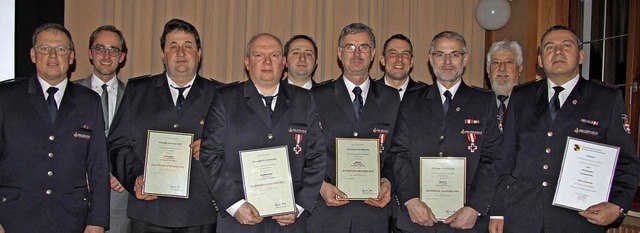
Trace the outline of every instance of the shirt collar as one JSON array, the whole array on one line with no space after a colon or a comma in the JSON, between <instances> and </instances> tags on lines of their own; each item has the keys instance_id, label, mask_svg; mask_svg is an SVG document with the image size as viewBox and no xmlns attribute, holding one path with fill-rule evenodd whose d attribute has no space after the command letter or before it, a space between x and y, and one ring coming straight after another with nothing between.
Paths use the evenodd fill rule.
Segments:
<instances>
[{"instance_id":1,"label":"shirt collar","mask_svg":"<svg viewBox=\"0 0 640 233\"><path fill-rule=\"evenodd\" d=\"M103 84L107 84L109 90L116 90L118 85L117 79L117 75L116 75L111 79L105 83L93 73L91 76L90 80L92 89L95 90L101 90Z\"/></svg>"},{"instance_id":2,"label":"shirt collar","mask_svg":"<svg viewBox=\"0 0 640 233\"><path fill-rule=\"evenodd\" d=\"M311 79L309 80L303 85L301 87L305 89L310 90L312 88L313 84L313 83ZM290 78L287 78L287 82L290 84L295 85L291 80Z\"/></svg>"},{"instance_id":3,"label":"shirt collar","mask_svg":"<svg viewBox=\"0 0 640 233\"><path fill-rule=\"evenodd\" d=\"M362 91L361 95L363 100L363 105L365 101L366 103L366 97L367 97L370 85L371 85L370 78L366 78L366 80L360 85L359 86L362 90ZM343 75L342 78L343 79L352 102L355 98L355 94L351 91L357 86L349 80Z\"/></svg>"},{"instance_id":4,"label":"shirt collar","mask_svg":"<svg viewBox=\"0 0 640 233\"><path fill-rule=\"evenodd\" d=\"M442 101L444 102L445 98L444 96L444 92L447 90L452 94L451 99L455 98L456 93L462 82L462 79L461 79L449 89L446 89L439 81L434 82L437 84L437 85L440 95Z\"/></svg>"}]
</instances>

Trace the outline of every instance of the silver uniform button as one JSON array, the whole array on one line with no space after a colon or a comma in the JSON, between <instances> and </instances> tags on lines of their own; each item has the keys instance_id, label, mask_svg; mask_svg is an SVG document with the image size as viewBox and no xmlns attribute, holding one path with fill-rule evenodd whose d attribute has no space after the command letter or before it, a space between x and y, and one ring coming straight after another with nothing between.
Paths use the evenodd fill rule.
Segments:
<instances>
[{"instance_id":1,"label":"silver uniform button","mask_svg":"<svg viewBox=\"0 0 640 233\"><path fill-rule=\"evenodd\" d=\"M544 170L546 170L550 167L546 164L544 164L543 167Z\"/></svg>"},{"instance_id":2,"label":"silver uniform button","mask_svg":"<svg viewBox=\"0 0 640 233\"><path fill-rule=\"evenodd\" d=\"M542 184L542 186L546 187L548 184L546 181L543 181Z\"/></svg>"},{"instance_id":3,"label":"silver uniform button","mask_svg":"<svg viewBox=\"0 0 640 233\"><path fill-rule=\"evenodd\" d=\"M6 197L2 197L2 202L6 202L7 201Z\"/></svg>"},{"instance_id":4,"label":"silver uniform button","mask_svg":"<svg viewBox=\"0 0 640 233\"><path fill-rule=\"evenodd\" d=\"M50 137L49 135L49 140L51 141L55 140L55 138L52 134Z\"/></svg>"},{"instance_id":5,"label":"silver uniform button","mask_svg":"<svg viewBox=\"0 0 640 233\"><path fill-rule=\"evenodd\" d=\"M174 128L178 128L179 126L179 124L174 124L173 126Z\"/></svg>"},{"instance_id":6,"label":"silver uniform button","mask_svg":"<svg viewBox=\"0 0 640 233\"><path fill-rule=\"evenodd\" d=\"M50 152L49 154L48 152L48 157L53 158L54 156L54 154Z\"/></svg>"},{"instance_id":7,"label":"silver uniform button","mask_svg":"<svg viewBox=\"0 0 640 233\"><path fill-rule=\"evenodd\" d=\"M358 132L353 132L353 136L356 137L358 136Z\"/></svg>"},{"instance_id":8,"label":"silver uniform button","mask_svg":"<svg viewBox=\"0 0 640 233\"><path fill-rule=\"evenodd\" d=\"M48 171L47 174L49 176L53 176L53 172L52 171Z\"/></svg>"},{"instance_id":9,"label":"silver uniform button","mask_svg":"<svg viewBox=\"0 0 640 233\"><path fill-rule=\"evenodd\" d=\"M439 152L439 156L443 156L444 155L443 152Z\"/></svg>"},{"instance_id":10,"label":"silver uniform button","mask_svg":"<svg viewBox=\"0 0 640 233\"><path fill-rule=\"evenodd\" d=\"M551 149L550 148L546 148L545 151L547 154L551 153Z\"/></svg>"},{"instance_id":11,"label":"silver uniform button","mask_svg":"<svg viewBox=\"0 0 640 233\"><path fill-rule=\"evenodd\" d=\"M442 140L445 138L444 135L442 135L439 137L441 141Z\"/></svg>"},{"instance_id":12,"label":"silver uniform button","mask_svg":"<svg viewBox=\"0 0 640 233\"><path fill-rule=\"evenodd\" d=\"M47 191L46 189L46 194L49 195L53 194L52 193L52 190L48 189Z\"/></svg>"},{"instance_id":13,"label":"silver uniform button","mask_svg":"<svg viewBox=\"0 0 640 233\"><path fill-rule=\"evenodd\" d=\"M547 134L548 137L552 137L553 136L553 132L549 131Z\"/></svg>"},{"instance_id":14,"label":"silver uniform button","mask_svg":"<svg viewBox=\"0 0 640 233\"><path fill-rule=\"evenodd\" d=\"M270 135L269 133L267 137L269 138L267 139L272 139L273 137L274 136L270 133Z\"/></svg>"}]
</instances>

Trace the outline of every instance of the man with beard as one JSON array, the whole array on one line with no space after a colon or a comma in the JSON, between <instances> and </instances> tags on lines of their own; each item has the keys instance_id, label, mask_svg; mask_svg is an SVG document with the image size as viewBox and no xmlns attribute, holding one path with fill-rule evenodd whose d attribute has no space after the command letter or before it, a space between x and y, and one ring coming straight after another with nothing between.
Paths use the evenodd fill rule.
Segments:
<instances>
[{"instance_id":1,"label":"man with beard","mask_svg":"<svg viewBox=\"0 0 640 233\"><path fill-rule=\"evenodd\" d=\"M209 108L202 145L202 160L208 174L214 182L212 191L221 208L218 220L218 232L260 233L265 232L304 232L308 216L313 212L316 198L324 177L326 162L324 142L318 120L316 106L309 91L287 83L281 79L285 61L280 40L271 34L263 33L253 37L246 46L244 63L249 75L249 81L221 88ZM254 205L246 199L243 187L252 185L243 183L243 176L239 151L264 149L285 146L287 150L295 203L295 212L279 214L265 218Z\"/></svg>"},{"instance_id":2,"label":"man with beard","mask_svg":"<svg viewBox=\"0 0 640 233\"><path fill-rule=\"evenodd\" d=\"M401 210L397 218L397 228L409 232L458 232L462 229L469 230L461 232L486 232L488 221L487 213L497 177L493 162L501 156L500 145L502 137L497 124L495 99L492 93L481 89L467 86L461 78L469 57L464 38L457 32L445 31L436 35L431 42L429 61L437 80L434 85L419 88L406 94L399 113L390 151L391 156L394 160L394 178ZM420 157L466 157L466 200L451 216L438 216L444 220L440 223L429 206L420 199Z\"/></svg>"},{"instance_id":3,"label":"man with beard","mask_svg":"<svg viewBox=\"0 0 640 233\"><path fill-rule=\"evenodd\" d=\"M311 37L304 35L295 35L286 42L284 46L284 53L286 60L287 75L286 79L289 84L292 84L309 90L317 85L317 84L312 78L317 66L317 55L318 47Z\"/></svg>"},{"instance_id":4,"label":"man with beard","mask_svg":"<svg viewBox=\"0 0 640 233\"><path fill-rule=\"evenodd\" d=\"M339 78L317 87L312 90L318 107L319 117L327 146L326 151L328 160L326 172L317 202L316 209L309 219L308 232L388 232L391 209L389 203L391 199L391 172L390 159L387 153L387 149L390 144L386 139L391 137L400 101L396 90L381 83L372 82L369 71L375 52L375 38L371 28L361 23L352 23L343 28L338 39L338 57L342 65L343 73ZM346 198L345 193L336 187L336 138L380 139L380 167L381 181L377 198L370 198L364 201L348 201L337 197Z\"/></svg>"},{"instance_id":5,"label":"man with beard","mask_svg":"<svg viewBox=\"0 0 640 233\"><path fill-rule=\"evenodd\" d=\"M215 232L217 206L210 193L207 181L202 166L198 163L201 137L204 121L218 83L197 75L201 56L201 44L199 35L194 25L179 19L172 19L166 23L160 40L161 56L165 70L162 74L131 79L128 84L108 138L109 155L112 162L112 173L131 194L128 201L128 215L131 219L132 232L199 232ZM147 148L148 130L153 130L193 134L194 141L191 145L193 157L190 163L190 177L188 189L189 193L188 198L162 197L143 193L145 157Z\"/></svg>"},{"instance_id":6,"label":"man with beard","mask_svg":"<svg viewBox=\"0 0 640 233\"><path fill-rule=\"evenodd\" d=\"M125 90L125 84L117 78L117 73L126 56L127 50L126 43L121 31L114 26L110 25L105 25L97 28L90 36L88 54L90 60L93 67L93 74L84 79L73 81L76 83L93 90L101 96L103 115L105 122L105 135L108 135L110 123L112 122ZM118 180L112 174L110 177L111 195L110 206L110 224L108 233L130 232L130 221L127 215L127 200L128 194Z\"/></svg>"},{"instance_id":7,"label":"man with beard","mask_svg":"<svg viewBox=\"0 0 640 233\"><path fill-rule=\"evenodd\" d=\"M396 34L386 40L383 47L383 53L380 62L383 67L385 72L384 76L376 81L377 82L385 84L398 90L401 100L407 90L415 88L419 83L413 80L409 75L413 66L414 61L413 52L413 47L410 40L402 34Z\"/></svg>"},{"instance_id":8,"label":"man with beard","mask_svg":"<svg viewBox=\"0 0 640 233\"><path fill-rule=\"evenodd\" d=\"M507 172L497 187L495 200L491 206L492 215L504 216L504 220L490 220L504 223L492 224L491 232L511 232L528 233L551 232L605 232L607 225L623 218L635 195L639 180L638 173L640 169L635 146L630 136L629 120L621 93L617 89L584 79L579 72L585 57L581 42L572 30L563 26L553 26L546 31L541 38L538 57L538 65L545 70L546 79L516 87L512 93L510 103L505 116L504 135L504 145L505 155L510 156ZM609 195L608 200L593 205L582 211L578 211L553 205L558 180L562 166L568 137L572 137L603 144L620 147ZM580 166L577 164L564 164L564 166Z\"/></svg>"},{"instance_id":9,"label":"man with beard","mask_svg":"<svg viewBox=\"0 0 640 233\"><path fill-rule=\"evenodd\" d=\"M498 107L498 117L501 130L502 128L503 115L508 105L509 99L512 89L517 83L523 68L522 65L523 59L522 50L519 44L515 41L501 40L503 41L496 42L492 45L487 55L486 68L491 83L491 87L496 96L496 103Z\"/></svg>"}]
</instances>

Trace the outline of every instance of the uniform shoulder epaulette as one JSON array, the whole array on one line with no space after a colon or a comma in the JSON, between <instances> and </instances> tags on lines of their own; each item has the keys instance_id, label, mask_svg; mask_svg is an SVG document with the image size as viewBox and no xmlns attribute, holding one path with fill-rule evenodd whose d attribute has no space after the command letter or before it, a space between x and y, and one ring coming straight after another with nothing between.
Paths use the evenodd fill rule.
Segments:
<instances>
[{"instance_id":1,"label":"uniform shoulder epaulette","mask_svg":"<svg viewBox=\"0 0 640 233\"><path fill-rule=\"evenodd\" d=\"M589 80L596 84L600 85L604 87L614 89L618 89L618 87L612 84L604 82L600 80L591 80L591 79Z\"/></svg>"},{"instance_id":2,"label":"uniform shoulder epaulette","mask_svg":"<svg viewBox=\"0 0 640 233\"><path fill-rule=\"evenodd\" d=\"M479 87L472 85L470 85L471 88L484 92L490 93L493 91L489 90Z\"/></svg>"},{"instance_id":3,"label":"uniform shoulder epaulette","mask_svg":"<svg viewBox=\"0 0 640 233\"><path fill-rule=\"evenodd\" d=\"M215 87L218 88L218 89L227 87L236 85L244 82L236 81L232 81L234 82L226 83L222 83L219 85Z\"/></svg>"},{"instance_id":4,"label":"uniform shoulder epaulette","mask_svg":"<svg viewBox=\"0 0 640 233\"><path fill-rule=\"evenodd\" d=\"M144 79L153 76L150 74L146 74L148 75L144 75L128 79L128 82L133 81Z\"/></svg>"},{"instance_id":5,"label":"uniform shoulder epaulette","mask_svg":"<svg viewBox=\"0 0 640 233\"><path fill-rule=\"evenodd\" d=\"M0 85L2 85L14 83L22 81L24 79L17 78L13 78L15 79L11 79L0 81Z\"/></svg>"},{"instance_id":6,"label":"uniform shoulder epaulette","mask_svg":"<svg viewBox=\"0 0 640 233\"><path fill-rule=\"evenodd\" d=\"M317 86L321 86L326 84L329 83L333 82L335 80L333 79L328 79L330 80L326 80L321 82L317 84Z\"/></svg>"}]
</instances>

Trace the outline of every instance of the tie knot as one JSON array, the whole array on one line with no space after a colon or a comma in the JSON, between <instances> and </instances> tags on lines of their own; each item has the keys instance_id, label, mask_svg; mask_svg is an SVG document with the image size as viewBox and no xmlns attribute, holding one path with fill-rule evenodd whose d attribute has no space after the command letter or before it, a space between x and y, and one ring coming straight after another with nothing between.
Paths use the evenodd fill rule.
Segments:
<instances>
[{"instance_id":1,"label":"tie knot","mask_svg":"<svg viewBox=\"0 0 640 233\"><path fill-rule=\"evenodd\" d=\"M106 84L104 84L100 87L102 87L103 91L107 91L108 85Z\"/></svg>"},{"instance_id":2,"label":"tie knot","mask_svg":"<svg viewBox=\"0 0 640 233\"><path fill-rule=\"evenodd\" d=\"M179 96L183 96L184 91L188 88L192 86L190 85L183 87L176 87L170 86L173 88L177 90L178 90L179 94L178 92ZM103 87L104 89L104 84Z\"/></svg>"},{"instance_id":3,"label":"tie knot","mask_svg":"<svg viewBox=\"0 0 640 233\"><path fill-rule=\"evenodd\" d=\"M47 89L47 93L51 96L53 96L58 90L58 88L54 87L50 87Z\"/></svg>"},{"instance_id":4,"label":"tie knot","mask_svg":"<svg viewBox=\"0 0 640 233\"><path fill-rule=\"evenodd\" d=\"M272 104L273 100L277 95L273 95L275 96L263 96L262 98L264 99L265 103L269 108L271 104Z\"/></svg>"},{"instance_id":5,"label":"tie knot","mask_svg":"<svg viewBox=\"0 0 640 233\"><path fill-rule=\"evenodd\" d=\"M359 87L357 86L351 91L357 96L361 95L362 91L363 90Z\"/></svg>"},{"instance_id":6,"label":"tie knot","mask_svg":"<svg viewBox=\"0 0 640 233\"><path fill-rule=\"evenodd\" d=\"M500 102L504 103L509 97L510 96L504 95L498 95L497 98Z\"/></svg>"},{"instance_id":7,"label":"tie knot","mask_svg":"<svg viewBox=\"0 0 640 233\"><path fill-rule=\"evenodd\" d=\"M563 91L564 89L563 87L559 86L554 86L553 88L555 92L555 93L559 93Z\"/></svg>"},{"instance_id":8,"label":"tie knot","mask_svg":"<svg viewBox=\"0 0 640 233\"><path fill-rule=\"evenodd\" d=\"M446 98L450 99L452 96L451 92L448 90L446 90L443 94Z\"/></svg>"}]
</instances>

